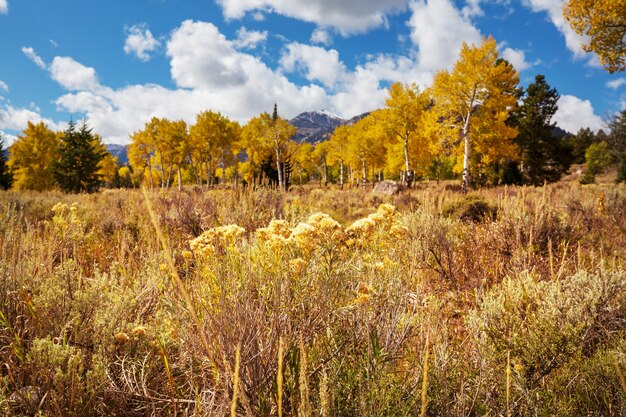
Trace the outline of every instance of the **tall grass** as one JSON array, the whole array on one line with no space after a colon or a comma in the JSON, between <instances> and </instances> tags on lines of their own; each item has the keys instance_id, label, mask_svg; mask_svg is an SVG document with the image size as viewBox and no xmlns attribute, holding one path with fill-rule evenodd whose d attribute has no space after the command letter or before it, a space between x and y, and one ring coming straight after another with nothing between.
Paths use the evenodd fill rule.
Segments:
<instances>
[{"instance_id":1,"label":"tall grass","mask_svg":"<svg viewBox=\"0 0 626 417\"><path fill-rule=\"evenodd\" d=\"M510 415L617 416L626 414L623 370L626 365L626 287L623 268L626 257L626 190L623 186L559 184L538 188L496 187L465 196L446 184L424 183L413 191L387 198L361 190L299 188L287 194L264 189L210 190L190 189L179 192L108 191L95 195L77 195L0 192L0 415L118 416L225 415L271 416L294 415L353 416L444 415Z\"/></svg>"}]
</instances>

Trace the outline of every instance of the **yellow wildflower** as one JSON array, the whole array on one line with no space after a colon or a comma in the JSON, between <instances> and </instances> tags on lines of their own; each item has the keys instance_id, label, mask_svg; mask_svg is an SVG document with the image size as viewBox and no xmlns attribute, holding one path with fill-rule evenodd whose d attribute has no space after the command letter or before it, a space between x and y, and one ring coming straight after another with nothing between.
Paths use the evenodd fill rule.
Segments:
<instances>
[{"instance_id":1,"label":"yellow wildflower","mask_svg":"<svg viewBox=\"0 0 626 417\"><path fill-rule=\"evenodd\" d=\"M350 225L346 230L349 234L353 234L361 237L365 237L370 236L373 232L375 228L376 224L375 224L374 220L368 217L369 218L364 218L357 220Z\"/></svg>"},{"instance_id":2,"label":"yellow wildflower","mask_svg":"<svg viewBox=\"0 0 626 417\"><path fill-rule=\"evenodd\" d=\"M115 334L114 338L119 345L123 344L127 341L129 340L129 336L124 332L117 332L119 333Z\"/></svg>"},{"instance_id":3,"label":"yellow wildflower","mask_svg":"<svg viewBox=\"0 0 626 417\"><path fill-rule=\"evenodd\" d=\"M306 261L301 258L297 258L289 261L289 266L291 271L296 275L302 275L302 273L306 271L307 263Z\"/></svg>"},{"instance_id":4,"label":"yellow wildflower","mask_svg":"<svg viewBox=\"0 0 626 417\"><path fill-rule=\"evenodd\" d=\"M133 328L131 332L133 336L138 337L144 336L147 332L147 328L144 326L139 325L134 328Z\"/></svg>"}]
</instances>

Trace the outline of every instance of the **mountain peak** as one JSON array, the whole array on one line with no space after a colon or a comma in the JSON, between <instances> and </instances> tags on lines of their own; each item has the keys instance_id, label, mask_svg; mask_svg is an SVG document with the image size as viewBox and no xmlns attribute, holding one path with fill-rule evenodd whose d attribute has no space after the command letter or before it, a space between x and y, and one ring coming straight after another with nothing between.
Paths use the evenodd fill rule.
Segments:
<instances>
[{"instance_id":1,"label":"mountain peak","mask_svg":"<svg viewBox=\"0 0 626 417\"><path fill-rule=\"evenodd\" d=\"M344 119L337 115L322 109L323 110L303 112L287 122L299 129L292 139L298 142L307 142L314 143L327 140L335 129L339 126L352 124L369 113L360 115L348 120Z\"/></svg>"}]
</instances>

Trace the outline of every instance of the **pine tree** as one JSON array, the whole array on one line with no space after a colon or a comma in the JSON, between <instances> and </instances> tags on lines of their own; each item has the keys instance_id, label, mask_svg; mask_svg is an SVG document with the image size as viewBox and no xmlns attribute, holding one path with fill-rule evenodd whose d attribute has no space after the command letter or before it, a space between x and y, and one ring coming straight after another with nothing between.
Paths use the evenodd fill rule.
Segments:
<instances>
[{"instance_id":1,"label":"pine tree","mask_svg":"<svg viewBox=\"0 0 626 417\"><path fill-rule=\"evenodd\" d=\"M12 176L7 163L8 158L6 152L4 148L4 143L3 138L0 132L0 188L6 190L10 188L12 184L13 180Z\"/></svg>"},{"instance_id":2,"label":"pine tree","mask_svg":"<svg viewBox=\"0 0 626 417\"><path fill-rule=\"evenodd\" d=\"M72 121L60 140L59 153L59 159L53 163L53 173L55 180L63 191L75 193L84 192L94 192L98 190L102 183L101 177L98 173L100 163L106 155L106 150L99 137L93 134L91 130L84 121L77 130L76 123Z\"/></svg>"},{"instance_id":3,"label":"pine tree","mask_svg":"<svg viewBox=\"0 0 626 417\"><path fill-rule=\"evenodd\" d=\"M550 121L558 108L557 103L559 99L559 95L555 88L550 88L543 75L537 75L534 82L527 87L524 97L514 116L515 123L519 131L517 142L520 149L521 159L521 169L525 182L535 185L541 185L546 181L550 182L557 181L569 167L571 159L571 152L562 139L552 135L555 124Z\"/></svg>"}]
</instances>

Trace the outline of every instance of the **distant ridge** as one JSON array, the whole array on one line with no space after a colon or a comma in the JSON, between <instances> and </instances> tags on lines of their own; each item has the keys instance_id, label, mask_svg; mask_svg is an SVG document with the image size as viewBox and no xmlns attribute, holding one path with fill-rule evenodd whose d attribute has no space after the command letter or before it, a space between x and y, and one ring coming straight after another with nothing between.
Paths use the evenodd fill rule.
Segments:
<instances>
[{"instance_id":1,"label":"distant ridge","mask_svg":"<svg viewBox=\"0 0 626 417\"><path fill-rule=\"evenodd\" d=\"M106 148L109 153L114 156L118 158L118 164L128 164L128 145L110 144L106 144Z\"/></svg>"},{"instance_id":2,"label":"distant ridge","mask_svg":"<svg viewBox=\"0 0 626 417\"><path fill-rule=\"evenodd\" d=\"M350 119L344 119L325 110L319 111L311 111L302 113L287 122L298 129L292 139L300 143L304 142L315 143L328 140L333 131L339 126L344 125L351 125L370 113L366 113L354 117Z\"/></svg>"}]
</instances>

